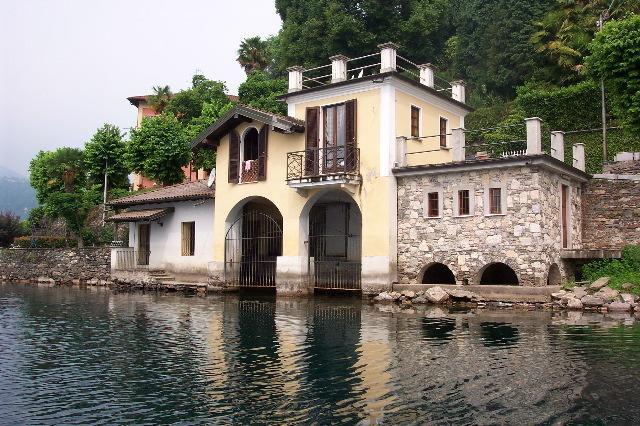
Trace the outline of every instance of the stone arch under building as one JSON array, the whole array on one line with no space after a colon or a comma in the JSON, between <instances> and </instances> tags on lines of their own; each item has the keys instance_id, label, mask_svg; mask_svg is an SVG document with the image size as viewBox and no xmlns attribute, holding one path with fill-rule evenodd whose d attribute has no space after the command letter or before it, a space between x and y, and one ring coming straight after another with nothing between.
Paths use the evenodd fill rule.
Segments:
<instances>
[{"instance_id":1,"label":"stone arch under building","mask_svg":"<svg viewBox=\"0 0 640 426\"><path fill-rule=\"evenodd\" d=\"M486 265L482 268L478 274L479 279L478 282L481 285L519 285L519 280L515 271L507 264L500 262L494 262Z\"/></svg>"},{"instance_id":2,"label":"stone arch under building","mask_svg":"<svg viewBox=\"0 0 640 426\"><path fill-rule=\"evenodd\" d=\"M547 285L552 286L557 286L561 285L562 277L559 267L556 263L554 263L550 265L547 277Z\"/></svg>"},{"instance_id":3,"label":"stone arch under building","mask_svg":"<svg viewBox=\"0 0 640 426\"><path fill-rule=\"evenodd\" d=\"M419 280L421 284L449 284L456 285L456 279L454 274L448 266L442 263L434 262L429 264L424 267L420 274L420 280Z\"/></svg>"}]
</instances>

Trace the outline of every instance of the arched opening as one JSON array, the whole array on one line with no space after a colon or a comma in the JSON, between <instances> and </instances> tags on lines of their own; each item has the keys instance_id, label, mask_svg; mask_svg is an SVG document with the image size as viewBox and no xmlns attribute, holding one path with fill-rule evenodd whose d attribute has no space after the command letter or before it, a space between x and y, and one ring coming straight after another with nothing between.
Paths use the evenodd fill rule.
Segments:
<instances>
[{"instance_id":1,"label":"arched opening","mask_svg":"<svg viewBox=\"0 0 640 426\"><path fill-rule=\"evenodd\" d=\"M308 239L309 275L315 289L334 290L361 290L361 232L362 222L360 209L353 199L347 194L338 190L330 190L322 194L312 201L308 213Z\"/></svg>"},{"instance_id":2,"label":"arched opening","mask_svg":"<svg viewBox=\"0 0 640 426\"><path fill-rule=\"evenodd\" d=\"M253 127L249 127L245 131L242 138L240 169L241 182L245 183L248 182L254 182L258 180L259 166L259 133L257 129Z\"/></svg>"},{"instance_id":3,"label":"arched opening","mask_svg":"<svg viewBox=\"0 0 640 426\"><path fill-rule=\"evenodd\" d=\"M436 263L431 264L426 267L423 273L421 282L424 284L456 284L455 276L449 267L441 263Z\"/></svg>"},{"instance_id":4,"label":"arched opening","mask_svg":"<svg viewBox=\"0 0 640 426\"><path fill-rule=\"evenodd\" d=\"M510 266L500 262L492 263L484 267L481 274L480 283L482 285L518 285L519 283L517 275Z\"/></svg>"},{"instance_id":5,"label":"arched opening","mask_svg":"<svg viewBox=\"0 0 640 426\"><path fill-rule=\"evenodd\" d=\"M547 285L552 286L559 286L561 283L561 274L558 265L554 263L550 266L547 279Z\"/></svg>"},{"instance_id":6,"label":"arched opening","mask_svg":"<svg viewBox=\"0 0 640 426\"><path fill-rule=\"evenodd\" d=\"M227 221L230 225L225 237L225 281L229 286L252 287L275 287L277 257L282 255L282 215L272 202L262 197L256 197L235 207L231 212Z\"/></svg>"}]
</instances>

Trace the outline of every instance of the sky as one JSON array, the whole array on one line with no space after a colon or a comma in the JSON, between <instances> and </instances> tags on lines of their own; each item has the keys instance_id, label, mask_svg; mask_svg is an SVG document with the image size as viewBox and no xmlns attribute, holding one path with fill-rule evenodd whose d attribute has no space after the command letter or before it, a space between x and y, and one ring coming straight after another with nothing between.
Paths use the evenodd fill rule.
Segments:
<instances>
[{"instance_id":1,"label":"sky","mask_svg":"<svg viewBox=\"0 0 640 426\"><path fill-rule=\"evenodd\" d=\"M197 71L212 79L226 81L230 93L237 94L238 85L244 80L244 73L236 61L236 51L242 39L254 35L267 36L277 33L281 23L272 0L76 0L0 0L0 166L26 176L30 159L40 150L51 150L61 146L81 147L103 123L113 123L125 129L135 125L137 110L126 100L128 96L150 94L153 86L168 84L174 92L189 86L193 74Z\"/></svg>"}]
</instances>

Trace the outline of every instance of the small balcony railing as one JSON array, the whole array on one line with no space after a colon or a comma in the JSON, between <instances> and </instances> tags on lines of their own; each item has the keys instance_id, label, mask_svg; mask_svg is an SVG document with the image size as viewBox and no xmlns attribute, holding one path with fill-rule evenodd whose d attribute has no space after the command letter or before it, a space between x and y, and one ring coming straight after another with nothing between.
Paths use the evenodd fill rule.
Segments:
<instances>
[{"instance_id":1,"label":"small balcony railing","mask_svg":"<svg viewBox=\"0 0 640 426\"><path fill-rule=\"evenodd\" d=\"M287 181L291 181L315 178L330 177L354 177L359 175L360 171L360 165L359 148L352 146L331 146L333 147L315 148L308 149L301 151L291 152L287 154Z\"/></svg>"},{"instance_id":2,"label":"small balcony railing","mask_svg":"<svg viewBox=\"0 0 640 426\"><path fill-rule=\"evenodd\" d=\"M123 248L115 248L112 251L112 256L115 256L115 262L114 269L119 270L125 270L148 269L149 265L150 251L146 250L135 250L129 247L125 247Z\"/></svg>"}]
</instances>

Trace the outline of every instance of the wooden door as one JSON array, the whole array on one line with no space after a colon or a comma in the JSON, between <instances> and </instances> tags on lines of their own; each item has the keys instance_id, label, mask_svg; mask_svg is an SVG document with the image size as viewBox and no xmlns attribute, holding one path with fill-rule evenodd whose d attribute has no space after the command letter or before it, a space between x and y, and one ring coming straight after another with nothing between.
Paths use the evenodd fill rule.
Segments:
<instances>
[{"instance_id":1,"label":"wooden door","mask_svg":"<svg viewBox=\"0 0 640 426\"><path fill-rule=\"evenodd\" d=\"M138 224L138 252L137 261L138 265L149 265L150 243L150 224Z\"/></svg>"},{"instance_id":2,"label":"wooden door","mask_svg":"<svg viewBox=\"0 0 640 426\"><path fill-rule=\"evenodd\" d=\"M561 191L561 216L562 238L562 248L568 248L568 207L569 195L568 186L562 184Z\"/></svg>"}]
</instances>

